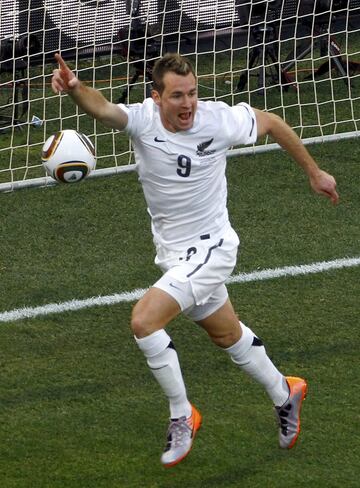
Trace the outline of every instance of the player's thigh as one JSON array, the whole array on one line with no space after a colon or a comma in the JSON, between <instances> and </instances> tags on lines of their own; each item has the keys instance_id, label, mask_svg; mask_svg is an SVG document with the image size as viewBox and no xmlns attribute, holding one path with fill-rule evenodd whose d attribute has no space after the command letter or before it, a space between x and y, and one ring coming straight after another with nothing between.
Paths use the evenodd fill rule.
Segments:
<instances>
[{"instance_id":1,"label":"player's thigh","mask_svg":"<svg viewBox=\"0 0 360 488\"><path fill-rule=\"evenodd\" d=\"M239 325L239 320L229 299L216 311L207 317L196 322L203 328L204 328L214 343L223 348L229 347L239 340L241 336L241 329Z\"/></svg>"},{"instance_id":2,"label":"player's thigh","mask_svg":"<svg viewBox=\"0 0 360 488\"><path fill-rule=\"evenodd\" d=\"M144 337L158 330L163 328L181 312L180 307L178 303L174 298L164 291L154 287L149 289L133 308L132 315L131 326L134 333L138 338Z\"/></svg>"}]
</instances>

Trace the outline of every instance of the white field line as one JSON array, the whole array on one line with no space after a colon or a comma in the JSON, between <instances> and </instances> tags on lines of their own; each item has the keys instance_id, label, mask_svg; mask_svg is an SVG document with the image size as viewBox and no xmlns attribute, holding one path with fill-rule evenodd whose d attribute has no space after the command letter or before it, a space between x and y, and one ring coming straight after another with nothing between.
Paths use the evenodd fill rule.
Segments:
<instances>
[{"instance_id":1,"label":"white field line","mask_svg":"<svg viewBox=\"0 0 360 488\"><path fill-rule=\"evenodd\" d=\"M25 307L0 313L0 322L9 322L51 314L78 310L95 306L113 305L122 302L131 302L137 300L143 296L147 289L135 289L135 290L112 295L95 297L79 300L75 299L60 303L51 303L43 306L31 307ZM331 270L360 266L360 257L345 258L324 262L318 262L309 264L262 270L249 273L241 273L231 276L227 282L228 284L237 283L244 283L254 281L259 281L276 278L311 274L315 273L319 273Z\"/></svg>"}]
</instances>

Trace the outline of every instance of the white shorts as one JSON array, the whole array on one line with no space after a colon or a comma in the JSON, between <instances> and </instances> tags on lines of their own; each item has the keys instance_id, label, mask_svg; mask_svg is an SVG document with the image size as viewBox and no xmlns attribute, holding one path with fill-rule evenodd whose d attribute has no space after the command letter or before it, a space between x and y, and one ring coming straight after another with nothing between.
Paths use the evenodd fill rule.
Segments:
<instances>
[{"instance_id":1,"label":"white shorts","mask_svg":"<svg viewBox=\"0 0 360 488\"><path fill-rule=\"evenodd\" d=\"M235 266L239 241L238 236L230 226L222 235L212 236L208 234L202 236L182 252L169 251L157 245L157 255L154 262L163 270L164 274L153 286L161 289L166 292L178 302L183 313L195 321L202 320L216 311L226 302L228 295L225 283Z\"/></svg>"}]
</instances>

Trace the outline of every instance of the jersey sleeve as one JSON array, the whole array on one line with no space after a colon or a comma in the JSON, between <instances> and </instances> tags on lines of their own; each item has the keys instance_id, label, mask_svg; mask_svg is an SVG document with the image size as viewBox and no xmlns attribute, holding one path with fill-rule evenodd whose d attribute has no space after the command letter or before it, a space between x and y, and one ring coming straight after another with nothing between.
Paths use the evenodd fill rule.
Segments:
<instances>
[{"instance_id":1,"label":"jersey sleeve","mask_svg":"<svg viewBox=\"0 0 360 488\"><path fill-rule=\"evenodd\" d=\"M132 137L136 137L145 132L150 125L151 119L151 114L149 108L146 103L136 103L128 105L123 104L119 104L119 107L127 113L128 117L128 123L124 130Z\"/></svg>"},{"instance_id":2,"label":"jersey sleeve","mask_svg":"<svg viewBox=\"0 0 360 488\"><path fill-rule=\"evenodd\" d=\"M226 127L230 145L251 144L255 143L257 139L257 126L255 113L248 103L240 103L230 108L230 116L225 127Z\"/></svg>"}]
</instances>

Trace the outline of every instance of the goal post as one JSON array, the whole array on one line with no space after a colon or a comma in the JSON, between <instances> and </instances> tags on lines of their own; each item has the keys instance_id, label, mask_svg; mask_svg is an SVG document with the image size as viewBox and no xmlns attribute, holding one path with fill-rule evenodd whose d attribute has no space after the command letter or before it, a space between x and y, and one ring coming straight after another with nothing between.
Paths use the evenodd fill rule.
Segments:
<instances>
[{"instance_id":1,"label":"goal post","mask_svg":"<svg viewBox=\"0 0 360 488\"><path fill-rule=\"evenodd\" d=\"M168 51L177 51L189 57L195 65L199 84L199 98L207 100L221 100L231 105L244 101L255 107L277 113L293 127L305 144L359 136L360 104L360 0L95 0L0 0L0 191L9 191L19 188L54 184L53 180L45 175L41 162L41 148L47 138L59 130L72 128L85 133L93 140L97 155L97 168L93 173L93 177L134 170L134 165L131 143L125 134L109 130L79 111L67 95L56 95L51 91L50 78L55 67L54 54L59 51L83 82L100 90L110 101L129 103L141 101L150 94L152 66L157 58ZM277 145L265 138L250 148L230 148L229 156L277 149Z\"/></svg>"}]
</instances>

